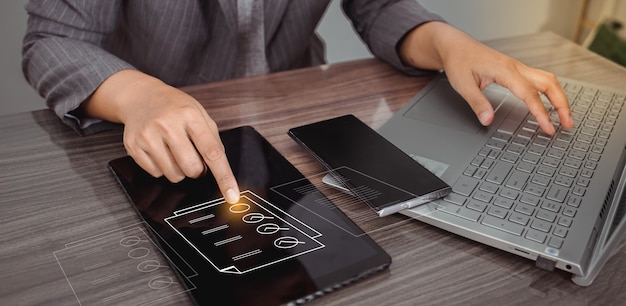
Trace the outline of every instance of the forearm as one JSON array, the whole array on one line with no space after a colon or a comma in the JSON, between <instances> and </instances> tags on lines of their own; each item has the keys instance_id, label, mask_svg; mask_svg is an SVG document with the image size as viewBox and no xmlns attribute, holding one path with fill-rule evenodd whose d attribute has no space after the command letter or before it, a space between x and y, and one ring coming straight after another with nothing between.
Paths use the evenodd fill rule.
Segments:
<instances>
[{"instance_id":1,"label":"forearm","mask_svg":"<svg viewBox=\"0 0 626 306\"><path fill-rule=\"evenodd\" d=\"M442 22L434 21L420 25L407 34L399 46L398 51L401 59L406 64L419 69L436 70L444 69L445 60L450 50L461 48L471 48L480 43L475 40L468 35L448 24Z\"/></svg>"},{"instance_id":2,"label":"forearm","mask_svg":"<svg viewBox=\"0 0 626 306\"><path fill-rule=\"evenodd\" d=\"M81 134L88 134L112 128L112 124L104 121L90 120L77 116L76 110L107 77L123 69L133 68L130 64L103 49L102 45L108 34L115 29L120 0L110 1L101 1L73 2L69 4L63 1L29 1L26 8L29 16L22 50L23 54L22 65L24 76L45 100L47 105L67 124Z\"/></svg>"},{"instance_id":3,"label":"forearm","mask_svg":"<svg viewBox=\"0 0 626 306\"><path fill-rule=\"evenodd\" d=\"M388 63L403 72L412 75L419 75L430 72L407 65L402 60L399 55L398 50L401 42L412 30L434 21L439 21L443 22L443 18L426 10L416 0L387 0L383 1L359 0L343 0L343 10L352 22L355 30L366 44L374 56Z\"/></svg>"},{"instance_id":4,"label":"forearm","mask_svg":"<svg viewBox=\"0 0 626 306\"><path fill-rule=\"evenodd\" d=\"M162 88L167 85L155 78L139 71L132 69L124 69L112 75L103 82L99 86L90 97L83 102L78 110L81 116L102 119L110 122L119 123L124 123L128 121L128 115L135 111L141 111L139 104L150 100L150 96ZM134 106L139 109L134 110Z\"/></svg>"}]
</instances>

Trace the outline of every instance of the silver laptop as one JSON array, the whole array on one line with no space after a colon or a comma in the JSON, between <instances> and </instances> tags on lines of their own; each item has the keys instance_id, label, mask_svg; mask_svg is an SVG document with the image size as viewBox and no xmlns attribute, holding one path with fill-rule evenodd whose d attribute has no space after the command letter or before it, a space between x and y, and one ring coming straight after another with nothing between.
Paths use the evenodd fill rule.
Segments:
<instances>
[{"instance_id":1,"label":"silver laptop","mask_svg":"<svg viewBox=\"0 0 626 306\"><path fill-rule=\"evenodd\" d=\"M496 111L495 120L489 127L482 127L467 104L451 87L443 74L422 90L377 131L429 169L444 169L436 173L454 189L447 198L401 212L406 215L465 237L536 261L537 266L550 270L557 268L572 273L572 281L583 287L591 284L625 233L626 197L623 192L626 184L625 160L626 136L626 91L607 88L567 79L560 80L571 104L575 125L572 129L560 128L555 110L549 113L558 131L551 137L541 132L537 123L524 104L507 90L496 85L489 86L484 91ZM546 106L550 108L548 101L544 99Z\"/></svg>"}]
</instances>

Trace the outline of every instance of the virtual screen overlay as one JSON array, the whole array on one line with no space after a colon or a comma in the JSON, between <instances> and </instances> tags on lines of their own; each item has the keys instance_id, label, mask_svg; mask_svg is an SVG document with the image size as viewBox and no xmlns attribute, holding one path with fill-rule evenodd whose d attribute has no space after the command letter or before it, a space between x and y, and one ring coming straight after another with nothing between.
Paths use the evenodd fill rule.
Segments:
<instances>
[{"instance_id":1,"label":"virtual screen overlay","mask_svg":"<svg viewBox=\"0 0 626 306\"><path fill-rule=\"evenodd\" d=\"M302 297L297 295L301 286L318 295L329 292L329 288L336 288L338 284L328 285L336 279L351 281L351 273L373 267L383 269L390 259L368 239L363 239L366 233L334 211L339 209L371 231L387 229L408 219L404 218L381 218L357 197L327 185L320 180L329 173L323 173L312 177L320 182L314 185L306 179L300 179L271 188L282 206L276 205L249 190L242 191L239 203L230 204L220 198L160 214L158 222L144 213L144 222L116 230L102 233L68 244L54 255L80 305L101 304L156 305L187 292L200 304L208 300L215 303L269 305L282 304L286 301L302 301ZM241 284L236 277L252 279L243 282L246 294L259 295L254 300L228 300L240 292ZM258 293L268 290L275 292L293 291L297 293L280 300L267 299ZM159 198L171 204L172 197L154 197L148 208L160 207ZM333 267L328 266L338 250L346 257ZM225 290L228 294L215 294L225 289L217 283L236 283L236 289ZM207 282L217 288L210 294L195 294L206 291ZM130 289L124 284L129 281L140 286ZM285 211L284 202L292 205ZM347 270L343 264L354 265ZM326 292L319 292L326 284Z\"/></svg>"}]
</instances>

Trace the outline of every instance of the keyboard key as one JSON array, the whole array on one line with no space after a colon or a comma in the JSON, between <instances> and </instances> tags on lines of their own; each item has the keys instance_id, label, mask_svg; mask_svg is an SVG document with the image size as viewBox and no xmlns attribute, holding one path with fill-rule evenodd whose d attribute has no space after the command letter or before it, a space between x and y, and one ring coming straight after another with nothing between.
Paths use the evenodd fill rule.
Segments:
<instances>
[{"instance_id":1,"label":"keyboard key","mask_svg":"<svg viewBox=\"0 0 626 306\"><path fill-rule=\"evenodd\" d=\"M560 204L549 201L545 201L541 204L541 208L557 213L559 212L562 206Z\"/></svg>"},{"instance_id":2,"label":"keyboard key","mask_svg":"<svg viewBox=\"0 0 626 306\"><path fill-rule=\"evenodd\" d=\"M511 138L511 133L508 133L496 131L491 137L494 139L499 140L504 142L508 142Z\"/></svg>"},{"instance_id":3,"label":"keyboard key","mask_svg":"<svg viewBox=\"0 0 626 306\"><path fill-rule=\"evenodd\" d=\"M466 198L458 194L454 193L450 193L449 195L443 198L443 200L454 204L462 206L465 203L466 199Z\"/></svg>"},{"instance_id":4,"label":"keyboard key","mask_svg":"<svg viewBox=\"0 0 626 306\"><path fill-rule=\"evenodd\" d=\"M517 137L523 138L526 139L531 139L533 137L534 133L526 130L520 130L517 135Z\"/></svg>"},{"instance_id":5,"label":"keyboard key","mask_svg":"<svg viewBox=\"0 0 626 306\"><path fill-rule=\"evenodd\" d=\"M494 160L498 158L500 154L500 151L496 150L491 150L487 156L486 157L491 159L495 159Z\"/></svg>"},{"instance_id":6,"label":"keyboard key","mask_svg":"<svg viewBox=\"0 0 626 306\"><path fill-rule=\"evenodd\" d=\"M550 178L540 174L536 174L532 177L531 182L545 187L551 182Z\"/></svg>"},{"instance_id":7,"label":"keyboard key","mask_svg":"<svg viewBox=\"0 0 626 306\"><path fill-rule=\"evenodd\" d=\"M527 152L532 154L539 155L543 155L545 151L545 149L541 147L534 145L530 145L532 146L528 147Z\"/></svg>"},{"instance_id":8,"label":"keyboard key","mask_svg":"<svg viewBox=\"0 0 626 306\"><path fill-rule=\"evenodd\" d=\"M561 203L563 203L568 193L568 189L561 186L553 185L549 188L546 198Z\"/></svg>"},{"instance_id":9,"label":"keyboard key","mask_svg":"<svg viewBox=\"0 0 626 306\"><path fill-rule=\"evenodd\" d=\"M533 231L532 229L528 231L525 237L530 240L535 241L539 243L544 243L547 237L548 236L544 233L534 230Z\"/></svg>"},{"instance_id":10,"label":"keyboard key","mask_svg":"<svg viewBox=\"0 0 626 306\"><path fill-rule=\"evenodd\" d=\"M518 155L508 152L506 152L501 155L500 159L506 162L512 163L516 163L518 159Z\"/></svg>"},{"instance_id":11,"label":"keyboard key","mask_svg":"<svg viewBox=\"0 0 626 306\"><path fill-rule=\"evenodd\" d=\"M464 176L461 176L452 187L453 192L466 196L470 196L471 194L478 184L479 181L475 179Z\"/></svg>"},{"instance_id":12,"label":"keyboard key","mask_svg":"<svg viewBox=\"0 0 626 306\"><path fill-rule=\"evenodd\" d=\"M529 183L524 190L525 192L535 196L539 197L543 196L544 193L546 188L535 184Z\"/></svg>"},{"instance_id":13,"label":"keyboard key","mask_svg":"<svg viewBox=\"0 0 626 306\"><path fill-rule=\"evenodd\" d=\"M552 146L553 148L558 150L565 151L568 149L569 145L569 143L563 141L557 140L552 144Z\"/></svg>"},{"instance_id":14,"label":"keyboard key","mask_svg":"<svg viewBox=\"0 0 626 306\"><path fill-rule=\"evenodd\" d=\"M568 216L566 217L571 217L573 218L576 214L577 210L573 208L569 207L567 207L563 209L563 215Z\"/></svg>"},{"instance_id":15,"label":"keyboard key","mask_svg":"<svg viewBox=\"0 0 626 306\"><path fill-rule=\"evenodd\" d=\"M583 160L585 157L585 153L575 150L573 150L568 153L568 157L570 157L579 160Z\"/></svg>"},{"instance_id":16,"label":"keyboard key","mask_svg":"<svg viewBox=\"0 0 626 306\"><path fill-rule=\"evenodd\" d=\"M571 143L573 139L573 138L571 134L563 133L558 133L556 137L557 140L567 143Z\"/></svg>"},{"instance_id":17,"label":"keyboard key","mask_svg":"<svg viewBox=\"0 0 626 306\"><path fill-rule=\"evenodd\" d=\"M515 212L510 215L509 220L513 222L524 226L527 225L530 219L531 218L526 215L524 215L520 213Z\"/></svg>"},{"instance_id":18,"label":"keyboard key","mask_svg":"<svg viewBox=\"0 0 626 306\"><path fill-rule=\"evenodd\" d=\"M530 143L530 140L528 139L517 136L515 136L511 141L511 143L525 147Z\"/></svg>"},{"instance_id":19,"label":"keyboard key","mask_svg":"<svg viewBox=\"0 0 626 306\"><path fill-rule=\"evenodd\" d=\"M481 163L480 167L486 169L490 169L493 165L494 161L490 159L486 159Z\"/></svg>"},{"instance_id":20,"label":"keyboard key","mask_svg":"<svg viewBox=\"0 0 626 306\"><path fill-rule=\"evenodd\" d=\"M515 200L518 198L520 193L519 192L509 188L503 188L501 192L500 193L501 196L508 199Z\"/></svg>"},{"instance_id":21,"label":"keyboard key","mask_svg":"<svg viewBox=\"0 0 626 306\"><path fill-rule=\"evenodd\" d=\"M514 201L509 199L497 197L494 201L494 205L504 208L508 210L509 209L513 206L514 202Z\"/></svg>"},{"instance_id":22,"label":"keyboard key","mask_svg":"<svg viewBox=\"0 0 626 306\"><path fill-rule=\"evenodd\" d=\"M488 214L499 218L503 220L506 216L508 212L508 210L498 207L494 206L489 209Z\"/></svg>"},{"instance_id":23,"label":"keyboard key","mask_svg":"<svg viewBox=\"0 0 626 306\"><path fill-rule=\"evenodd\" d=\"M493 139L489 139L491 140L487 141L486 146L492 148L500 150L504 149L504 148L506 144L505 142Z\"/></svg>"},{"instance_id":24,"label":"keyboard key","mask_svg":"<svg viewBox=\"0 0 626 306\"><path fill-rule=\"evenodd\" d=\"M545 157L542 162L542 164L553 168L557 168L559 166L560 162L559 160L551 157Z\"/></svg>"},{"instance_id":25,"label":"keyboard key","mask_svg":"<svg viewBox=\"0 0 626 306\"><path fill-rule=\"evenodd\" d=\"M522 161L527 162L531 164L537 165L540 161L540 156L539 156L532 154L526 154L522 157ZM581 158L584 158L584 154L583 157Z\"/></svg>"},{"instance_id":26,"label":"keyboard key","mask_svg":"<svg viewBox=\"0 0 626 306\"><path fill-rule=\"evenodd\" d=\"M533 142L534 145L544 148L548 147L550 143L550 141L546 139L540 138L535 138L535 140Z\"/></svg>"},{"instance_id":27,"label":"keyboard key","mask_svg":"<svg viewBox=\"0 0 626 306\"><path fill-rule=\"evenodd\" d=\"M593 176L594 172L593 170L587 169L582 169L580 173L580 175L587 178L591 178Z\"/></svg>"},{"instance_id":28,"label":"keyboard key","mask_svg":"<svg viewBox=\"0 0 626 306\"><path fill-rule=\"evenodd\" d=\"M556 237L551 237L548 243L549 246L554 248L559 249L562 247L564 240L560 238Z\"/></svg>"},{"instance_id":29,"label":"keyboard key","mask_svg":"<svg viewBox=\"0 0 626 306\"><path fill-rule=\"evenodd\" d=\"M584 163L584 167L588 169L595 170L597 167L597 162L591 161L587 161Z\"/></svg>"},{"instance_id":30,"label":"keyboard key","mask_svg":"<svg viewBox=\"0 0 626 306\"><path fill-rule=\"evenodd\" d=\"M569 206L571 206L577 208L580 206L581 202L581 198L576 196L570 196L568 199L566 204Z\"/></svg>"},{"instance_id":31,"label":"keyboard key","mask_svg":"<svg viewBox=\"0 0 626 306\"><path fill-rule=\"evenodd\" d=\"M474 194L473 198L479 201L486 203L490 203L493 198L493 195L490 193L485 192L481 190L479 190Z\"/></svg>"},{"instance_id":32,"label":"keyboard key","mask_svg":"<svg viewBox=\"0 0 626 306\"><path fill-rule=\"evenodd\" d=\"M486 178L487 181L496 184L501 185L504 181L504 180L513 167L513 165L503 162L497 162L496 164L489 174Z\"/></svg>"},{"instance_id":33,"label":"keyboard key","mask_svg":"<svg viewBox=\"0 0 626 306\"><path fill-rule=\"evenodd\" d=\"M522 171L528 173L532 173L534 170L535 166L532 164L525 162L520 162L516 167L517 170Z\"/></svg>"},{"instance_id":34,"label":"keyboard key","mask_svg":"<svg viewBox=\"0 0 626 306\"><path fill-rule=\"evenodd\" d=\"M437 210L453 215L472 221L477 222L480 216L480 212L473 211L463 207L456 206L455 204L444 202L439 202L438 207L437 205Z\"/></svg>"},{"instance_id":35,"label":"keyboard key","mask_svg":"<svg viewBox=\"0 0 626 306\"><path fill-rule=\"evenodd\" d=\"M492 194L496 194L499 189L499 186L492 183L487 182L483 182L479 188L481 190Z\"/></svg>"},{"instance_id":36,"label":"keyboard key","mask_svg":"<svg viewBox=\"0 0 626 306\"><path fill-rule=\"evenodd\" d=\"M586 192L586 188L585 188L581 186L574 186L574 188L572 190L572 194L577 195L575 196L579 196L583 197Z\"/></svg>"},{"instance_id":37,"label":"keyboard key","mask_svg":"<svg viewBox=\"0 0 626 306\"><path fill-rule=\"evenodd\" d=\"M554 180L554 183L568 188L572 186L573 183L573 179L570 177L561 175L557 175Z\"/></svg>"},{"instance_id":38,"label":"keyboard key","mask_svg":"<svg viewBox=\"0 0 626 306\"><path fill-rule=\"evenodd\" d=\"M472 176L473 177L482 180L486 174L487 173L487 169L482 168L478 168L474 173Z\"/></svg>"},{"instance_id":39,"label":"keyboard key","mask_svg":"<svg viewBox=\"0 0 626 306\"><path fill-rule=\"evenodd\" d=\"M534 212L534 207L526 204L520 203L516 205L515 211L518 212L519 212L523 214L531 216Z\"/></svg>"},{"instance_id":40,"label":"keyboard key","mask_svg":"<svg viewBox=\"0 0 626 306\"><path fill-rule=\"evenodd\" d=\"M564 158L565 154L565 152L561 150L556 149L552 148L554 149L549 149L547 153L547 156L554 157L552 158L558 159L560 160Z\"/></svg>"},{"instance_id":41,"label":"keyboard key","mask_svg":"<svg viewBox=\"0 0 626 306\"><path fill-rule=\"evenodd\" d=\"M490 227L507 232L514 235L521 236L524 229L524 227L518 224L513 223L490 215L486 215L481 223Z\"/></svg>"},{"instance_id":42,"label":"keyboard key","mask_svg":"<svg viewBox=\"0 0 626 306\"><path fill-rule=\"evenodd\" d=\"M477 169L477 167L475 166L468 166L463 173L466 176L473 176Z\"/></svg>"},{"instance_id":43,"label":"keyboard key","mask_svg":"<svg viewBox=\"0 0 626 306\"><path fill-rule=\"evenodd\" d=\"M578 159L570 158L566 158L564 161L563 165L575 169L580 169L582 165L582 161ZM580 159L584 158L584 154L583 157Z\"/></svg>"},{"instance_id":44,"label":"keyboard key","mask_svg":"<svg viewBox=\"0 0 626 306\"><path fill-rule=\"evenodd\" d=\"M479 156L483 156L484 157L488 156L491 150L492 149L490 149L486 147L482 147L478 153Z\"/></svg>"},{"instance_id":45,"label":"keyboard key","mask_svg":"<svg viewBox=\"0 0 626 306\"><path fill-rule=\"evenodd\" d=\"M507 147L506 151L517 155L521 155L525 151L525 147L520 145L512 144Z\"/></svg>"},{"instance_id":46,"label":"keyboard key","mask_svg":"<svg viewBox=\"0 0 626 306\"><path fill-rule=\"evenodd\" d=\"M550 222L554 222L556 220L557 216L555 213L541 209L539 209L536 215L537 218L543 220Z\"/></svg>"},{"instance_id":47,"label":"keyboard key","mask_svg":"<svg viewBox=\"0 0 626 306\"><path fill-rule=\"evenodd\" d=\"M554 232L552 233L556 236L563 238L565 238L568 232L568 230L564 227L560 226L556 226Z\"/></svg>"},{"instance_id":48,"label":"keyboard key","mask_svg":"<svg viewBox=\"0 0 626 306\"><path fill-rule=\"evenodd\" d=\"M517 190L522 190L530 176L529 174L519 171L513 171L510 176L505 185L507 187Z\"/></svg>"},{"instance_id":49,"label":"keyboard key","mask_svg":"<svg viewBox=\"0 0 626 306\"><path fill-rule=\"evenodd\" d=\"M583 143L577 142L575 142L572 147L575 151L576 150L583 152L587 152L589 150L590 146L591 145Z\"/></svg>"},{"instance_id":50,"label":"keyboard key","mask_svg":"<svg viewBox=\"0 0 626 306\"><path fill-rule=\"evenodd\" d=\"M583 177L579 177L576 182L577 185L584 187L588 187L590 183L590 180L587 178Z\"/></svg>"},{"instance_id":51,"label":"keyboard key","mask_svg":"<svg viewBox=\"0 0 626 306\"><path fill-rule=\"evenodd\" d=\"M537 169L537 173L545 176L550 177L554 176L556 170L553 168L545 166L541 166Z\"/></svg>"},{"instance_id":52,"label":"keyboard key","mask_svg":"<svg viewBox=\"0 0 626 306\"><path fill-rule=\"evenodd\" d=\"M482 157L478 156L479 157L476 157L469 163L473 166L479 167L485 159L486 158Z\"/></svg>"},{"instance_id":53,"label":"keyboard key","mask_svg":"<svg viewBox=\"0 0 626 306\"><path fill-rule=\"evenodd\" d=\"M474 200L472 200L467 204L467 208L483 213L487 207L487 205L486 203Z\"/></svg>"},{"instance_id":54,"label":"keyboard key","mask_svg":"<svg viewBox=\"0 0 626 306\"><path fill-rule=\"evenodd\" d=\"M552 224L543 220L537 219L535 219L531 224L531 228L547 233L551 230L552 226Z\"/></svg>"},{"instance_id":55,"label":"keyboard key","mask_svg":"<svg viewBox=\"0 0 626 306\"><path fill-rule=\"evenodd\" d=\"M535 206L537 206L540 202L540 198L536 196L528 194L524 194L520 199L521 202Z\"/></svg>"}]
</instances>

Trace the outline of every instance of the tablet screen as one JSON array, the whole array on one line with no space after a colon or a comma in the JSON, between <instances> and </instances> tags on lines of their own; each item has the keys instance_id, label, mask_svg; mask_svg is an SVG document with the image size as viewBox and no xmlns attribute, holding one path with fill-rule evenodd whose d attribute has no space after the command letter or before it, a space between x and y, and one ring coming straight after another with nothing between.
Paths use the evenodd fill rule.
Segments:
<instances>
[{"instance_id":1,"label":"tablet screen","mask_svg":"<svg viewBox=\"0 0 626 306\"><path fill-rule=\"evenodd\" d=\"M187 287L192 299L199 304L234 305L273 305L302 302L314 298L372 273L385 269L391 262L389 255L337 208L259 134L252 127L241 127L220 133L232 169L242 191L239 203L231 204L224 201L212 176L185 180L174 185L163 178L157 179L144 172L129 156L110 161L109 166L153 236L155 241ZM284 196L286 186L290 187L289 197Z\"/></svg>"}]
</instances>

